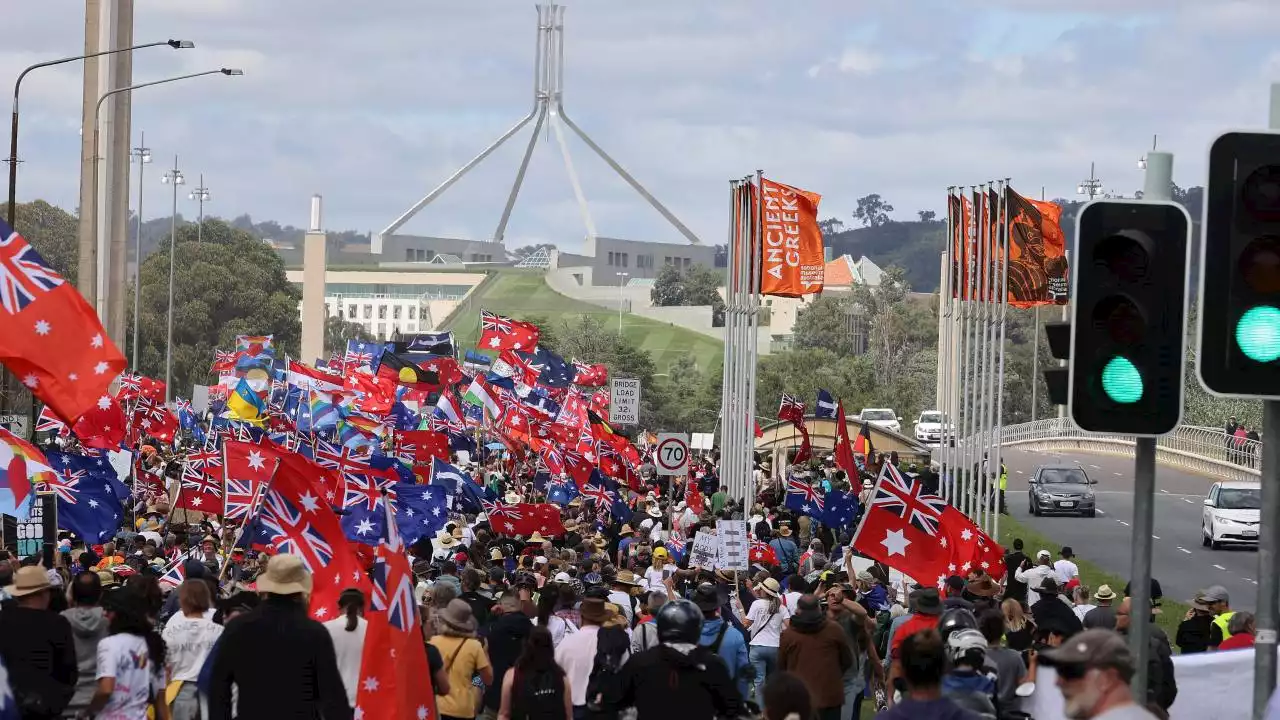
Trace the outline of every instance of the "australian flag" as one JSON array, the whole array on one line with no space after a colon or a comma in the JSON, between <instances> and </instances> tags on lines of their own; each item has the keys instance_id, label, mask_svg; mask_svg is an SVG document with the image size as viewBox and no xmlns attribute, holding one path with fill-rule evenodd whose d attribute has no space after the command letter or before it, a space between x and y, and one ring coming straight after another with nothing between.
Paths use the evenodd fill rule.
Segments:
<instances>
[{"instance_id":1,"label":"australian flag","mask_svg":"<svg viewBox=\"0 0 1280 720\"><path fill-rule=\"evenodd\" d=\"M786 485L786 492L784 505L788 508L819 520L823 519L824 507L824 498L822 492L805 481L794 477L788 477Z\"/></svg>"},{"instance_id":2,"label":"australian flag","mask_svg":"<svg viewBox=\"0 0 1280 720\"><path fill-rule=\"evenodd\" d=\"M553 482L548 484L547 489L547 502L561 506L567 506L573 499L579 495L576 485L572 480L564 482Z\"/></svg>"},{"instance_id":3,"label":"australian flag","mask_svg":"<svg viewBox=\"0 0 1280 720\"><path fill-rule=\"evenodd\" d=\"M538 347L533 353L518 353L522 358L529 362L531 366L540 368L538 381L540 385L555 388L567 388L572 384L577 372L576 367L571 363L566 362L562 357L542 347Z\"/></svg>"},{"instance_id":4,"label":"australian flag","mask_svg":"<svg viewBox=\"0 0 1280 720\"><path fill-rule=\"evenodd\" d=\"M47 483L38 483L35 489L39 492L47 491L56 494L58 524L90 543L101 543L112 537L120 526L123 510L116 486L120 484L113 467L103 459L49 451L47 455L51 466L57 473L57 478Z\"/></svg>"},{"instance_id":5,"label":"australian flag","mask_svg":"<svg viewBox=\"0 0 1280 720\"><path fill-rule=\"evenodd\" d=\"M391 488L394 498L391 503L398 528L405 543L410 546L423 537L431 537L444 527L448 518L448 498L444 487L436 486L425 486L413 483L395 483Z\"/></svg>"},{"instance_id":6,"label":"australian flag","mask_svg":"<svg viewBox=\"0 0 1280 720\"><path fill-rule=\"evenodd\" d=\"M833 490L825 494L824 507L821 518L822 523L832 529L838 531L852 526L860 510L860 505L855 494Z\"/></svg>"}]
</instances>

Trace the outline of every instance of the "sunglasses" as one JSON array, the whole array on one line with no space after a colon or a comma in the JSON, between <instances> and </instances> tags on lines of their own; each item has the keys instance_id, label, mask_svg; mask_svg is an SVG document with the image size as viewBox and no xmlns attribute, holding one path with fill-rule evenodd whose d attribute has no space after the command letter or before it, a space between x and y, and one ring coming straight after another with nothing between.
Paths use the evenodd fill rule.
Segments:
<instances>
[{"instance_id":1,"label":"sunglasses","mask_svg":"<svg viewBox=\"0 0 1280 720\"><path fill-rule=\"evenodd\" d=\"M1057 673L1063 680L1070 681L1077 681L1083 679L1089 670L1088 666L1081 664L1064 664L1056 666Z\"/></svg>"}]
</instances>

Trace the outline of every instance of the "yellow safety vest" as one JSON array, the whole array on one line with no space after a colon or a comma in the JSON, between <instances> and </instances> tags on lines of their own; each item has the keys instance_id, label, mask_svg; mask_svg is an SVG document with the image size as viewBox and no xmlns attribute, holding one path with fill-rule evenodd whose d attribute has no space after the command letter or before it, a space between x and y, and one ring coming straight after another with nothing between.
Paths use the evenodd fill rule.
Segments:
<instances>
[{"instance_id":1,"label":"yellow safety vest","mask_svg":"<svg viewBox=\"0 0 1280 720\"><path fill-rule=\"evenodd\" d=\"M999 490L1003 491L1007 491L1007 484L1008 478L1007 471L1002 467L1001 473L999 479Z\"/></svg>"},{"instance_id":2,"label":"yellow safety vest","mask_svg":"<svg viewBox=\"0 0 1280 720\"><path fill-rule=\"evenodd\" d=\"M1232 611L1219 614L1213 618L1212 623L1217 626L1221 631L1223 642L1232 636L1228 629L1228 625L1231 618L1235 613Z\"/></svg>"}]
</instances>

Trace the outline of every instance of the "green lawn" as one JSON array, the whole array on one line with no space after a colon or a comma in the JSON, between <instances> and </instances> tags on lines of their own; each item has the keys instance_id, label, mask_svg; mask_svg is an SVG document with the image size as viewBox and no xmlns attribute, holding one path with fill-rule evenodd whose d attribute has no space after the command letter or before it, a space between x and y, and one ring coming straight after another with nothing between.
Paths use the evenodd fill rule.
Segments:
<instances>
[{"instance_id":1,"label":"green lawn","mask_svg":"<svg viewBox=\"0 0 1280 720\"><path fill-rule=\"evenodd\" d=\"M998 542L1007 549L1012 548L1014 538L1022 538L1025 548L1047 549L1057 557L1062 545L1007 516L1001 515ZM1073 560L1078 566L1082 583L1094 591L1102 584L1108 584L1118 594L1122 592L1127 580L1104 571L1089 561L1077 557ZM1156 624L1164 630L1172 644L1176 636L1176 630L1189 608L1186 604L1174 601L1166 597L1162 599L1161 614L1156 616Z\"/></svg>"},{"instance_id":2,"label":"green lawn","mask_svg":"<svg viewBox=\"0 0 1280 720\"><path fill-rule=\"evenodd\" d=\"M479 311L483 309L518 319L541 315L553 323L563 319L586 315L598 317L609 327L616 328L618 315L604 308L567 297L551 289L543 279L543 271L500 271L496 277L481 289L450 318L447 329L454 330L460 348L473 348L479 334ZM623 334L650 353L659 372L664 372L677 357L685 353L693 353L700 369L719 368L723 355L723 342L684 328L629 314L623 314Z\"/></svg>"}]
</instances>

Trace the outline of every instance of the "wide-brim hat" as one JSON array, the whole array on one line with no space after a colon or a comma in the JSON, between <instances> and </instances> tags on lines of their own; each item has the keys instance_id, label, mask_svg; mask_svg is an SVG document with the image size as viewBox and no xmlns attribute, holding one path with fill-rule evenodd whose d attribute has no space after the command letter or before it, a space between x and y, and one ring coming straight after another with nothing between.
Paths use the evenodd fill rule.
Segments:
<instances>
[{"instance_id":1,"label":"wide-brim hat","mask_svg":"<svg viewBox=\"0 0 1280 720\"><path fill-rule=\"evenodd\" d=\"M502 551L500 547L495 547L491 549L490 556L491 561L503 560L504 556Z\"/></svg>"},{"instance_id":2,"label":"wide-brim hat","mask_svg":"<svg viewBox=\"0 0 1280 720\"><path fill-rule=\"evenodd\" d=\"M632 571L626 570L620 570L617 574L613 581L614 583L627 585L630 586L639 586L642 584Z\"/></svg>"},{"instance_id":3,"label":"wide-brim hat","mask_svg":"<svg viewBox=\"0 0 1280 720\"><path fill-rule=\"evenodd\" d=\"M45 569L40 566L26 566L19 569L13 576L13 583L3 588L6 593L15 598L34 594L51 588L51 582Z\"/></svg>"},{"instance_id":4,"label":"wide-brim hat","mask_svg":"<svg viewBox=\"0 0 1280 720\"><path fill-rule=\"evenodd\" d=\"M280 595L310 594L313 586L312 576L299 556L288 554L280 554L270 558L265 572L256 578L257 591Z\"/></svg>"},{"instance_id":5,"label":"wide-brim hat","mask_svg":"<svg viewBox=\"0 0 1280 720\"><path fill-rule=\"evenodd\" d=\"M781 537L788 537L792 535L792 531L789 525L783 525L777 530L777 534Z\"/></svg>"},{"instance_id":6,"label":"wide-brim hat","mask_svg":"<svg viewBox=\"0 0 1280 720\"><path fill-rule=\"evenodd\" d=\"M933 587L926 587L918 592L915 601L915 608L917 613L924 615L940 615L942 611L942 603L938 590Z\"/></svg>"},{"instance_id":7,"label":"wide-brim hat","mask_svg":"<svg viewBox=\"0 0 1280 720\"><path fill-rule=\"evenodd\" d=\"M438 547L446 548L453 547L459 544L458 540L450 534L445 533L442 531L436 538L435 542Z\"/></svg>"},{"instance_id":8,"label":"wide-brim hat","mask_svg":"<svg viewBox=\"0 0 1280 720\"><path fill-rule=\"evenodd\" d=\"M659 507L655 504L650 504L646 511L646 512L650 517L655 518L662 518L662 513Z\"/></svg>"},{"instance_id":9,"label":"wide-brim hat","mask_svg":"<svg viewBox=\"0 0 1280 720\"><path fill-rule=\"evenodd\" d=\"M520 502L520 499L519 495L513 492L508 492L505 496L504 500L506 504L516 504Z\"/></svg>"},{"instance_id":10,"label":"wide-brim hat","mask_svg":"<svg viewBox=\"0 0 1280 720\"><path fill-rule=\"evenodd\" d=\"M619 531L620 535L626 535L635 531L629 524L624 524Z\"/></svg>"},{"instance_id":11,"label":"wide-brim hat","mask_svg":"<svg viewBox=\"0 0 1280 720\"><path fill-rule=\"evenodd\" d=\"M1116 595L1109 585L1104 584L1100 586L1094 594L1094 599L1101 601L1108 601L1116 599Z\"/></svg>"},{"instance_id":12,"label":"wide-brim hat","mask_svg":"<svg viewBox=\"0 0 1280 720\"><path fill-rule=\"evenodd\" d=\"M771 577L765 579L757 588L770 597L777 597L780 592L780 586L777 580Z\"/></svg>"},{"instance_id":13,"label":"wide-brim hat","mask_svg":"<svg viewBox=\"0 0 1280 720\"><path fill-rule=\"evenodd\" d=\"M541 544L547 541L543 536L538 531L534 531L526 541L527 544Z\"/></svg>"},{"instance_id":14,"label":"wide-brim hat","mask_svg":"<svg viewBox=\"0 0 1280 720\"><path fill-rule=\"evenodd\" d=\"M452 530L451 535L454 539L461 540L464 538L463 531L459 528L456 527Z\"/></svg>"},{"instance_id":15,"label":"wide-brim hat","mask_svg":"<svg viewBox=\"0 0 1280 720\"><path fill-rule=\"evenodd\" d=\"M442 625L455 632L466 634L473 634L476 630L476 621L471 608L466 601L454 598L444 609L440 610L437 616Z\"/></svg>"},{"instance_id":16,"label":"wide-brim hat","mask_svg":"<svg viewBox=\"0 0 1280 720\"><path fill-rule=\"evenodd\" d=\"M579 608L580 616L584 622L601 625L607 621L609 616L605 600L599 598L587 597L582 600Z\"/></svg>"},{"instance_id":17,"label":"wide-brim hat","mask_svg":"<svg viewBox=\"0 0 1280 720\"><path fill-rule=\"evenodd\" d=\"M980 597L993 597L1000 592L1000 586L989 576L985 575L969 583L965 587L965 591L973 595Z\"/></svg>"}]
</instances>

